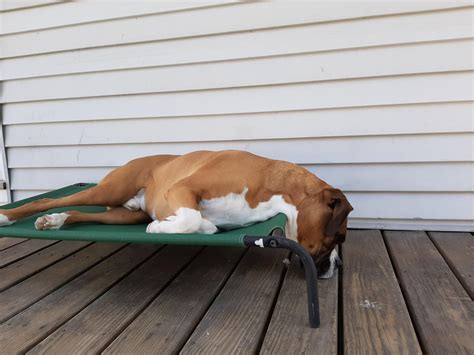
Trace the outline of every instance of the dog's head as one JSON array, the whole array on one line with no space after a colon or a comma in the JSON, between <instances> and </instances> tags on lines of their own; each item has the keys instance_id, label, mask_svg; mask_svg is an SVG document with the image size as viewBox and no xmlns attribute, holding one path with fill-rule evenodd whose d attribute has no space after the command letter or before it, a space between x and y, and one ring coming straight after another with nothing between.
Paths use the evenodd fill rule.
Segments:
<instances>
[{"instance_id":1,"label":"dog's head","mask_svg":"<svg viewBox=\"0 0 474 355\"><path fill-rule=\"evenodd\" d=\"M318 268L318 275L325 275L322 277L330 277L338 260L337 253L333 252L336 246L344 242L347 230L347 216L353 209L345 196L339 189L330 188L326 188L316 194L306 197L298 207L298 241L312 256Z\"/></svg>"}]
</instances>

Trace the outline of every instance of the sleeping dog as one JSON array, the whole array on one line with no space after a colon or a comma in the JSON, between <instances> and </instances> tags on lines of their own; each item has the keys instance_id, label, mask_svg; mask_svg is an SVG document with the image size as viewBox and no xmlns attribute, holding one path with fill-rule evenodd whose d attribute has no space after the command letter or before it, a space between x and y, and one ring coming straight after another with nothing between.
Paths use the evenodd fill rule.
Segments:
<instances>
[{"instance_id":1,"label":"sleeping dog","mask_svg":"<svg viewBox=\"0 0 474 355\"><path fill-rule=\"evenodd\" d=\"M146 231L150 233L203 233L212 234L221 229L237 228L267 219L279 213L287 215L286 237L298 242L311 254L323 277L331 277L338 259L335 246L345 241L348 214L353 209L342 192L332 187L305 169L292 163L264 158L247 152L226 150L218 152L199 151L180 156L172 155L158 155L136 159L112 171L95 187L62 198L38 200L10 210L0 210L0 225L9 225L22 218L51 209L77 205L96 205L109 207L106 213L85 213L74 211L44 215L35 221L36 229L60 229L63 225L81 222L95 222L109 224L129 224L148 223Z\"/></svg>"}]
</instances>

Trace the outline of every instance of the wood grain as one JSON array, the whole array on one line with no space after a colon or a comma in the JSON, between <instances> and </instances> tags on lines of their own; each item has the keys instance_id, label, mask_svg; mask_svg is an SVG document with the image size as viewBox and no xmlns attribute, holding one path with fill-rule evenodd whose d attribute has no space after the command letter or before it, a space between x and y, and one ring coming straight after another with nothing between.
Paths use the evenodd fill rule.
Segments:
<instances>
[{"instance_id":1,"label":"wood grain","mask_svg":"<svg viewBox=\"0 0 474 355\"><path fill-rule=\"evenodd\" d=\"M48 266L90 244L89 242L69 241L64 241L53 245L5 267L0 270L0 292L27 277L43 269Z\"/></svg>"},{"instance_id":2,"label":"wood grain","mask_svg":"<svg viewBox=\"0 0 474 355\"><path fill-rule=\"evenodd\" d=\"M429 236L457 277L472 299L474 299L474 239L472 235L468 233L435 232L434 232L429 232Z\"/></svg>"},{"instance_id":3,"label":"wood grain","mask_svg":"<svg viewBox=\"0 0 474 355\"><path fill-rule=\"evenodd\" d=\"M13 246L0 252L0 267L3 267L17 260L36 252L53 244L59 242L55 240L48 240L32 239L27 241Z\"/></svg>"},{"instance_id":4,"label":"wood grain","mask_svg":"<svg viewBox=\"0 0 474 355\"><path fill-rule=\"evenodd\" d=\"M147 245L135 245L124 248L69 283L53 292L0 326L0 344L2 344L2 352L9 354L25 351L43 339L56 328L71 318L108 289L115 283L156 251L158 247Z\"/></svg>"},{"instance_id":5,"label":"wood grain","mask_svg":"<svg viewBox=\"0 0 474 355\"><path fill-rule=\"evenodd\" d=\"M428 237L425 232L400 232L390 231L385 234L387 244L412 316L424 352L435 354L474 354L474 324L473 320L474 310L474 304L464 289Z\"/></svg>"},{"instance_id":6,"label":"wood grain","mask_svg":"<svg viewBox=\"0 0 474 355\"><path fill-rule=\"evenodd\" d=\"M219 295L209 309L181 351L182 354L208 353L250 353L256 351L265 329L266 323L271 311L273 302L278 290L278 285L284 269L283 259L288 256L288 252L284 250L275 250L251 248L243 258Z\"/></svg>"},{"instance_id":7,"label":"wood grain","mask_svg":"<svg viewBox=\"0 0 474 355\"><path fill-rule=\"evenodd\" d=\"M360 353L365 354L396 353L401 354L421 354L421 352L412 323L387 252L380 231L374 230L351 230L348 234L346 241L342 246L343 264L343 304L344 352L348 354Z\"/></svg>"},{"instance_id":8,"label":"wood grain","mask_svg":"<svg viewBox=\"0 0 474 355\"><path fill-rule=\"evenodd\" d=\"M21 243L27 240L26 238L15 238L1 237L0 240L0 251L10 247L17 244Z\"/></svg>"},{"instance_id":9,"label":"wood grain","mask_svg":"<svg viewBox=\"0 0 474 355\"><path fill-rule=\"evenodd\" d=\"M99 243L80 251L40 272L4 291L0 295L0 323L29 306L55 289L72 279L92 266L105 258L124 245L112 244Z\"/></svg>"},{"instance_id":10,"label":"wood grain","mask_svg":"<svg viewBox=\"0 0 474 355\"><path fill-rule=\"evenodd\" d=\"M337 323L338 311L337 307L338 299L338 274L328 280L318 280L318 285L321 319L321 327L317 329L310 328L308 321L307 296L304 274L297 258L293 257L281 289L276 306L266 333L260 353L265 354L309 354L313 353L322 354L337 354Z\"/></svg>"},{"instance_id":11,"label":"wood grain","mask_svg":"<svg viewBox=\"0 0 474 355\"><path fill-rule=\"evenodd\" d=\"M107 349L103 353L107 354L126 353L132 353L138 350L142 353L153 353L158 351L165 354L178 352L184 344L231 272L245 249L235 248L209 247L192 262L140 315Z\"/></svg>"},{"instance_id":12,"label":"wood grain","mask_svg":"<svg viewBox=\"0 0 474 355\"><path fill-rule=\"evenodd\" d=\"M202 248L194 246L168 246L155 255L108 291L102 296L53 333L29 352L29 354L62 353L98 353L113 339L119 334L127 324L141 312L148 314L148 310L142 310L149 303Z\"/></svg>"}]
</instances>

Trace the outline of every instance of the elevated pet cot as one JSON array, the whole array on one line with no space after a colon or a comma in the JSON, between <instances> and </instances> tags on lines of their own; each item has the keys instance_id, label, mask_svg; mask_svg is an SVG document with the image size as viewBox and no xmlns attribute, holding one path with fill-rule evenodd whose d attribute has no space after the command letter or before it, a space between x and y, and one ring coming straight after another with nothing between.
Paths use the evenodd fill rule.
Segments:
<instances>
[{"instance_id":1,"label":"elevated pet cot","mask_svg":"<svg viewBox=\"0 0 474 355\"><path fill-rule=\"evenodd\" d=\"M150 234L145 232L147 224L129 225L110 225L90 223L80 223L65 226L58 230L35 230L34 221L46 212L43 212L18 221L11 225L0 228L0 236L4 237L61 240L68 240L102 242L139 243L215 246L246 247L285 248L298 255L305 272L307 287L309 321L311 328L318 328L320 324L319 304L317 286L317 272L313 259L297 242L285 238L284 231L287 216L279 214L269 220L238 229L220 232L211 235L205 234ZM15 202L1 207L3 209L11 209L42 198L57 198L69 195L96 186L94 184L79 183ZM103 212L106 208L98 206L71 206L66 208L52 209L48 213L64 212L70 210L77 210L85 212Z\"/></svg>"}]
</instances>

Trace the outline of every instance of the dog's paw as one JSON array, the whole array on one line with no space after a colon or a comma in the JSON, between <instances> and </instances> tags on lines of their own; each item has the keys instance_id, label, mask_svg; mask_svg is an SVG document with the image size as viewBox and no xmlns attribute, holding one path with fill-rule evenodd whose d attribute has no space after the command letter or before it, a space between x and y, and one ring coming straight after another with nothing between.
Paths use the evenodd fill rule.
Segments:
<instances>
[{"instance_id":1,"label":"dog's paw","mask_svg":"<svg viewBox=\"0 0 474 355\"><path fill-rule=\"evenodd\" d=\"M199 227L198 233L207 234L212 234L216 233L218 229L213 223L208 220L203 218L201 222L200 229Z\"/></svg>"},{"instance_id":2,"label":"dog's paw","mask_svg":"<svg viewBox=\"0 0 474 355\"><path fill-rule=\"evenodd\" d=\"M61 228L64 224L66 220L70 215L66 213L52 213L54 214L49 214L39 217L35 222L35 228L38 230L45 230L52 229L56 230Z\"/></svg>"},{"instance_id":3,"label":"dog's paw","mask_svg":"<svg viewBox=\"0 0 474 355\"><path fill-rule=\"evenodd\" d=\"M5 226L7 226L12 224L16 221L13 220L12 222L6 215L3 214L0 214L0 227Z\"/></svg>"},{"instance_id":4,"label":"dog's paw","mask_svg":"<svg viewBox=\"0 0 474 355\"><path fill-rule=\"evenodd\" d=\"M156 220L150 223L149 223L146 229L146 233L162 233L160 226L161 221Z\"/></svg>"}]
</instances>

